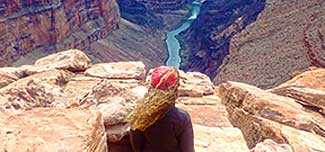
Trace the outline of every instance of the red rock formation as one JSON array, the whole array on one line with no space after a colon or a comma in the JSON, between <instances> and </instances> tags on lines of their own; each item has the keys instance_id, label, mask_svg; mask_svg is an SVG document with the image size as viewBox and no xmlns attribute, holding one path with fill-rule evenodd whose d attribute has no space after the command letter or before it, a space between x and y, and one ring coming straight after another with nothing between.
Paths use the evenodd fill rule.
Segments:
<instances>
[{"instance_id":1,"label":"red rock formation","mask_svg":"<svg viewBox=\"0 0 325 152\"><path fill-rule=\"evenodd\" d=\"M265 8L255 22L233 38L230 47L229 54L218 69L218 73L214 82L217 84L229 80L244 82L263 88L270 88L278 85L285 81L290 79L290 74L295 71L305 71L309 66L313 65L323 67L325 62L324 36L325 6L325 1L321 0L287 1L268 0Z\"/></svg>"},{"instance_id":2,"label":"red rock formation","mask_svg":"<svg viewBox=\"0 0 325 152\"><path fill-rule=\"evenodd\" d=\"M59 51L63 49L74 48L85 49L93 42L105 37L115 28L116 28L119 17L119 12L115 0L76 1L70 0L65 1L61 0L52 0L54 1L44 0L18 1L8 1L0 0L0 50L0 65L6 65L21 56L37 48L44 47L43 49L47 52Z\"/></svg>"},{"instance_id":3,"label":"red rock formation","mask_svg":"<svg viewBox=\"0 0 325 152\"><path fill-rule=\"evenodd\" d=\"M221 89L222 102L226 104L227 110L229 114L229 118L233 125L240 128L242 131L249 147L253 148L257 143L262 142L266 139L271 139L280 144L289 144L294 151L312 151L312 149L320 151L325 150L324 126L325 118L316 113L308 111L302 106L294 101L293 99L279 96L245 84L232 82L228 82L221 85L220 91ZM311 127L314 125L320 125L318 129Z\"/></svg>"}]
</instances>

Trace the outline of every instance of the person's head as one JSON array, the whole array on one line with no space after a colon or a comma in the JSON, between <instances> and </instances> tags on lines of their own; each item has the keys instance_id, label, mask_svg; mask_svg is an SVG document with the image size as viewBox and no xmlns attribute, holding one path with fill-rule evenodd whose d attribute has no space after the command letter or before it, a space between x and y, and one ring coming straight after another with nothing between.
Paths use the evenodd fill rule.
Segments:
<instances>
[{"instance_id":1,"label":"person's head","mask_svg":"<svg viewBox=\"0 0 325 152\"><path fill-rule=\"evenodd\" d=\"M157 89L169 91L167 90L177 90L177 89L179 85L179 74L177 69L173 67L164 66L160 66L153 69L150 80L151 86Z\"/></svg>"},{"instance_id":2,"label":"person's head","mask_svg":"<svg viewBox=\"0 0 325 152\"><path fill-rule=\"evenodd\" d=\"M174 106L177 96L177 89L179 85L179 74L177 69L172 67L160 66L155 68L152 72L150 79L150 86L148 91L145 95L143 99L137 102L134 110L129 114L127 118L127 122L131 125L131 130L138 130L143 131L149 127L153 124L161 117L166 113L167 113L170 108Z\"/></svg>"}]
</instances>

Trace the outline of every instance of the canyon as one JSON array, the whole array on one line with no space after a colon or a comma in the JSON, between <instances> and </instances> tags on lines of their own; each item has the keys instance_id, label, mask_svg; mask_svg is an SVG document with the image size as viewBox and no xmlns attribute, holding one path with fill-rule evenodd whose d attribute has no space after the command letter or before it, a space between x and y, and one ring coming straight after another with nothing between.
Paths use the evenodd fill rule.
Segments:
<instances>
[{"instance_id":1,"label":"canyon","mask_svg":"<svg viewBox=\"0 0 325 152\"><path fill-rule=\"evenodd\" d=\"M92 44L90 49L93 56L92 59L95 62L104 62L129 61L142 60L146 65L147 69L164 64L168 57L164 40L166 37L165 32L179 24L184 19L187 14L189 9L185 7L191 2L187 0L174 1L158 0L145 1L127 0L117 0L120 10L121 18L119 24L119 28L110 33L108 36Z\"/></svg>"},{"instance_id":2,"label":"canyon","mask_svg":"<svg viewBox=\"0 0 325 152\"><path fill-rule=\"evenodd\" d=\"M26 64L31 64L38 59L61 50L72 48L81 49L86 52L94 63L103 62L124 61L141 60L146 64L148 68L164 64L167 59L167 53L165 49L164 39L165 37L164 32L180 23L187 13L186 5L191 2L187 0L171 1L146 1L124 0L87 1L75 3L71 1L66 1L58 0L53 2L45 1L31 1L27 3L19 2L3 2L3 12L0 26L2 35L1 40L2 44L0 49L1 53L0 66L20 66ZM31 11L34 9L38 11Z\"/></svg>"},{"instance_id":3,"label":"canyon","mask_svg":"<svg viewBox=\"0 0 325 152\"><path fill-rule=\"evenodd\" d=\"M262 88L270 88L278 85L291 78L292 73L299 71L305 71L309 66L324 67L324 17L324 2L319 0L311 1L305 1L300 4L289 1L281 2L274 0L250 0L248 1L202 1L201 12L187 30L176 36L181 48L180 55L182 61L179 69L186 71L198 71L208 75L216 85L229 80L244 82ZM187 0L172 1L166 0L124 0L86 1L75 3L71 1L58 0L51 2L45 0L25 2L15 1L1 3L0 38L0 66L19 66L32 63L42 57L69 48L75 48L83 50L91 59L93 63L142 60L148 69L165 63L168 58L165 41L167 31L171 31L181 25L189 14L191 1ZM300 15L305 10L308 14Z\"/></svg>"},{"instance_id":4,"label":"canyon","mask_svg":"<svg viewBox=\"0 0 325 152\"><path fill-rule=\"evenodd\" d=\"M121 149L129 150L128 125L125 118L147 91L151 69L156 66L164 64L168 57L165 42L166 32L178 27L189 15L191 1L187 0L93 0L78 1L66 0L32 0L30 1L0 1L0 8L0 147L5 151L11 152L74 151L103 152L121 152ZM176 106L189 112L193 123L195 146L197 152L304 152L325 151L325 46L324 42L325 30L325 0L309 0L297 1L259 0L217 1L207 0L202 2L201 12L187 30L176 37L182 48L181 52L180 83Z\"/></svg>"},{"instance_id":5,"label":"canyon","mask_svg":"<svg viewBox=\"0 0 325 152\"><path fill-rule=\"evenodd\" d=\"M265 0L248 0L232 1L223 0L219 1L204 1L201 7L201 11L197 18L187 31L183 32L180 36L183 42L184 51L181 52L182 62L181 69L185 71L198 71L207 74L212 78L215 77L218 68L221 64L223 60L228 54L229 47L231 38L242 30L251 23L254 22L258 15L264 8Z\"/></svg>"}]
</instances>

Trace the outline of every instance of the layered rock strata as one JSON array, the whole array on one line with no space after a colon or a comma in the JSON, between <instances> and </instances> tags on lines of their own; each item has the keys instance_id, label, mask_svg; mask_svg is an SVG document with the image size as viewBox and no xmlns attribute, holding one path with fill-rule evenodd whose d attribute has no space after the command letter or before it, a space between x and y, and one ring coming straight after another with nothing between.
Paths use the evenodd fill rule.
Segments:
<instances>
[{"instance_id":1,"label":"layered rock strata","mask_svg":"<svg viewBox=\"0 0 325 152\"><path fill-rule=\"evenodd\" d=\"M265 139L270 139L277 143L272 147L275 148L277 144L288 144L294 152L303 151L309 152L314 151L324 151L325 143L325 121L324 114L322 114L323 102L321 95L324 88L324 81L322 81L324 72L324 69L317 69L299 75L278 87L271 90L264 90L245 84L237 82L228 82L221 85L219 90L222 101L226 106L229 113L229 119L233 125L240 128L243 133L249 147L252 148L256 145L256 149L267 143L262 143Z\"/></svg>"},{"instance_id":2,"label":"layered rock strata","mask_svg":"<svg viewBox=\"0 0 325 152\"><path fill-rule=\"evenodd\" d=\"M309 71L296 76L296 77L281 85L277 87L270 90L271 92L284 96L290 97L294 99L298 102L305 106L313 109L324 114L325 114L325 69L316 69L318 70Z\"/></svg>"},{"instance_id":3,"label":"layered rock strata","mask_svg":"<svg viewBox=\"0 0 325 152\"><path fill-rule=\"evenodd\" d=\"M263 88L271 88L280 84L289 79L291 74L295 71L306 71L312 65L319 67L324 67L325 58L324 53L324 38L325 5L325 1L299 1L299 3L292 1L287 1L267 0L265 8L257 19L257 21L235 36L231 41L229 55L227 56L218 70L218 73L214 81L216 85L228 80L239 81Z\"/></svg>"},{"instance_id":4,"label":"layered rock strata","mask_svg":"<svg viewBox=\"0 0 325 152\"><path fill-rule=\"evenodd\" d=\"M119 18L119 12L115 0L91 1L77 1L67 0L69 1L57 0L52 1L44 0L39 1L34 0L30 1L4 1L0 2L1 7L0 10L0 43L0 65L7 65L24 55L38 48L47 52L54 52L66 49L75 48L84 49L89 48L90 44L98 40L107 36L117 26Z\"/></svg>"},{"instance_id":5,"label":"layered rock strata","mask_svg":"<svg viewBox=\"0 0 325 152\"><path fill-rule=\"evenodd\" d=\"M143 2L140 2L136 0L117 0L121 13L121 17L128 20L135 24L150 28L155 29L160 29L162 28L164 23L162 18L155 15L154 12L146 7Z\"/></svg>"},{"instance_id":6,"label":"layered rock strata","mask_svg":"<svg viewBox=\"0 0 325 152\"><path fill-rule=\"evenodd\" d=\"M170 12L177 11L184 8L186 4L190 4L192 2L189 0L117 0L118 3L121 11L121 16L126 19L134 23L154 30L161 29L165 26L166 22L165 23L166 19L162 16L166 15L171 17L169 13L174 14L180 14L176 12L172 13ZM185 13L184 16L182 17L185 17ZM158 14L161 13L161 15Z\"/></svg>"}]
</instances>

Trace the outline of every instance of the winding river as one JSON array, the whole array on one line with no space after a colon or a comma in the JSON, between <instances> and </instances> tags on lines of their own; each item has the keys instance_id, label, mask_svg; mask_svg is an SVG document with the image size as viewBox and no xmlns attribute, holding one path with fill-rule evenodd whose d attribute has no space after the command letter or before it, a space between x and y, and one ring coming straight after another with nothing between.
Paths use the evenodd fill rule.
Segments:
<instances>
[{"instance_id":1,"label":"winding river","mask_svg":"<svg viewBox=\"0 0 325 152\"><path fill-rule=\"evenodd\" d=\"M179 27L171 31L167 32L166 33L166 37L167 37L165 41L167 46L168 54L168 58L166 62L166 65L169 66L173 66L177 68L179 68L181 61L180 52L181 48L179 40L176 37L178 34L184 31L189 28L192 23L197 17L200 11L201 4L200 2L195 0L192 4L191 15L190 17L189 17L185 20L183 22Z\"/></svg>"}]
</instances>

